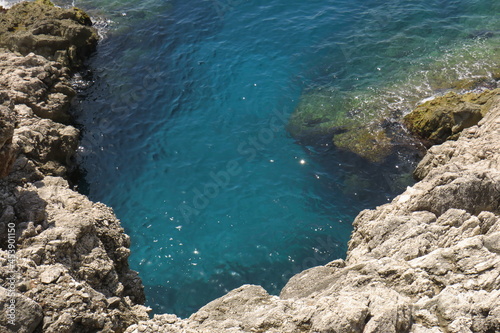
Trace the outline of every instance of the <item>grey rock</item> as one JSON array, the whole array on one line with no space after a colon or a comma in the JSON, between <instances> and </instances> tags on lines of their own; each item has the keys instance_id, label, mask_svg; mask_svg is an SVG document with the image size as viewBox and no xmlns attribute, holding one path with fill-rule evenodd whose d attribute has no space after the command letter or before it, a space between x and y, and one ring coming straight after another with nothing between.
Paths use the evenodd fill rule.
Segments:
<instances>
[{"instance_id":1,"label":"grey rock","mask_svg":"<svg viewBox=\"0 0 500 333\"><path fill-rule=\"evenodd\" d=\"M60 266L49 266L51 267L47 267L47 269L40 274L40 281L45 284L48 284L56 282L59 277L65 272L64 268Z\"/></svg>"},{"instance_id":2,"label":"grey rock","mask_svg":"<svg viewBox=\"0 0 500 333\"><path fill-rule=\"evenodd\" d=\"M19 293L0 287L0 331L7 333L33 333L41 321L43 316L42 312L42 308L39 304Z\"/></svg>"},{"instance_id":3,"label":"grey rock","mask_svg":"<svg viewBox=\"0 0 500 333\"><path fill-rule=\"evenodd\" d=\"M40 0L35 4L20 4L8 12L15 14L30 9L24 18L26 29L18 33L6 34L2 30L22 16L8 16L0 12L0 44L16 48L22 55L0 49L0 174L0 227L5 231L8 225L15 225L16 283L12 285L23 309L19 309L17 326L8 327L4 311L0 311L0 332L123 332L128 326L148 318L149 309L141 305L144 301L144 291L139 275L128 267L130 241L112 210L103 204L91 202L88 198L72 190L65 178L73 166L72 158L77 147L79 131L66 124L69 120L68 108L75 93L70 84L71 69L63 66L78 67L89 49L85 43L77 44L86 39L85 32L92 32L86 14L76 9L67 10L54 7L44 0ZM6 232L0 232L0 282L5 282L13 274L9 260L13 256L8 252ZM59 39L50 36L62 29L61 38L66 40L77 39L72 43L59 45ZM37 14L49 15L39 23L36 18ZM6 304L0 290L0 306ZM40 43L47 43L47 48L39 49ZM75 27L81 19L84 27ZM39 33L33 38L25 34ZM20 43L7 44L15 40Z\"/></svg>"}]
</instances>

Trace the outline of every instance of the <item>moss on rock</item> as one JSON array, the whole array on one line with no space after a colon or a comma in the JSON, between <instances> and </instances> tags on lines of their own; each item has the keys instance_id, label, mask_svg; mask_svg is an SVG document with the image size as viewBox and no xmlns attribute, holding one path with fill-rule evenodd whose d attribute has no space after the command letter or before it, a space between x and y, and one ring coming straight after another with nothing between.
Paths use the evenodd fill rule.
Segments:
<instances>
[{"instance_id":1,"label":"moss on rock","mask_svg":"<svg viewBox=\"0 0 500 333\"><path fill-rule=\"evenodd\" d=\"M55 7L53 3L49 0L35 0L34 2L39 4L48 6Z\"/></svg>"},{"instance_id":2,"label":"moss on rock","mask_svg":"<svg viewBox=\"0 0 500 333\"><path fill-rule=\"evenodd\" d=\"M333 136L333 142L338 148L352 152L372 162L379 163L383 161L392 151L392 147L393 145L391 140L383 128L377 128L373 126L364 127L359 127L350 129L345 132Z\"/></svg>"},{"instance_id":3,"label":"moss on rock","mask_svg":"<svg viewBox=\"0 0 500 333\"><path fill-rule=\"evenodd\" d=\"M91 27L92 23L89 16L78 8L66 9L56 7L48 0L35 0L37 1L18 3L8 10L0 13L0 47L26 55L31 52L51 60L60 61L63 65L73 68L78 68L82 66L84 61L96 48L98 37L96 30Z\"/></svg>"},{"instance_id":4,"label":"moss on rock","mask_svg":"<svg viewBox=\"0 0 500 333\"><path fill-rule=\"evenodd\" d=\"M489 109L493 101L492 97L500 95L500 89L486 91L481 93L469 93L461 95L451 92L443 96L437 97L420 105L404 118L404 122L410 131L418 136L429 144L438 144L443 142L448 139L455 139L462 130L477 124Z\"/></svg>"}]
</instances>

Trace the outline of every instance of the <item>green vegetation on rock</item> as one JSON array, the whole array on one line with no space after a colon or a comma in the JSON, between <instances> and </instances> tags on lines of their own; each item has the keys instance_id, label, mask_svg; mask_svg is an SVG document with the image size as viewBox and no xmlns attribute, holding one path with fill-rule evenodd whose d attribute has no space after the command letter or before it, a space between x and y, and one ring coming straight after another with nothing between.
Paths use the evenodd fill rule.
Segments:
<instances>
[{"instance_id":1,"label":"green vegetation on rock","mask_svg":"<svg viewBox=\"0 0 500 333\"><path fill-rule=\"evenodd\" d=\"M465 128L471 127L479 122L489 109L493 101L493 97L500 95L500 89L486 91L481 93L468 93L461 95L451 92L443 96L437 97L420 105L403 119L409 130L417 135L422 139L432 144L438 144L443 142L448 139L456 139L459 133Z\"/></svg>"},{"instance_id":2,"label":"green vegetation on rock","mask_svg":"<svg viewBox=\"0 0 500 333\"><path fill-rule=\"evenodd\" d=\"M305 90L296 109L290 118L287 129L293 137L303 142L324 142L325 138L330 139L337 148L354 153L372 162L380 163L395 151L392 146L398 143L405 133L389 131L384 127L385 123L403 122L402 116L415 108L422 99L441 93L449 91L461 94L482 87L494 88L500 77L500 38L495 34L486 39L470 39L453 49L436 51L434 55L413 64L404 72L396 72L388 74L385 85L361 86L343 88L329 85ZM466 104L464 110L455 114L457 124L452 124L449 129L441 128L441 133L435 133L432 142L442 142L445 138L478 121L477 111L467 109L470 105ZM450 104L455 101L450 98Z\"/></svg>"},{"instance_id":3,"label":"green vegetation on rock","mask_svg":"<svg viewBox=\"0 0 500 333\"><path fill-rule=\"evenodd\" d=\"M386 100L373 99L370 95L372 92L355 91L342 94L332 89L320 88L303 95L299 105L290 119L287 129L295 138L306 140L310 138L329 137L337 148L351 152L374 163L380 163L393 152L393 137L397 134L384 128L383 124L390 123L398 112L397 108L390 108Z\"/></svg>"},{"instance_id":4,"label":"green vegetation on rock","mask_svg":"<svg viewBox=\"0 0 500 333\"><path fill-rule=\"evenodd\" d=\"M35 0L34 2L38 4L54 7L54 4L49 0Z\"/></svg>"},{"instance_id":5,"label":"green vegetation on rock","mask_svg":"<svg viewBox=\"0 0 500 333\"><path fill-rule=\"evenodd\" d=\"M333 136L333 143L339 148L350 151L372 162L381 162L391 153L393 144L386 132L381 128L373 128L373 126L364 126L366 127L351 128L347 131Z\"/></svg>"},{"instance_id":6,"label":"green vegetation on rock","mask_svg":"<svg viewBox=\"0 0 500 333\"><path fill-rule=\"evenodd\" d=\"M98 37L96 30L91 27L92 23L89 16L78 8L66 9L55 7L50 0L36 0L36 1L18 3L6 11L0 12L0 47L25 55L31 52L43 56L48 59L58 61L64 65L73 68L81 67L84 59L88 57L96 48Z\"/></svg>"}]
</instances>

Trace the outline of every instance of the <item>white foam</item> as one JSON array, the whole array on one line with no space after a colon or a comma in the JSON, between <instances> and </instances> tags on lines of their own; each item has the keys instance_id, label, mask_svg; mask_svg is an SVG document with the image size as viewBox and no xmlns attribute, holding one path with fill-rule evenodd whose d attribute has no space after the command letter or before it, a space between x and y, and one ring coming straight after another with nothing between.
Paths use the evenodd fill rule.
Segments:
<instances>
[{"instance_id":1,"label":"white foam","mask_svg":"<svg viewBox=\"0 0 500 333\"><path fill-rule=\"evenodd\" d=\"M16 0L0 0L0 6L4 8L9 8L11 7L15 4L22 1Z\"/></svg>"}]
</instances>

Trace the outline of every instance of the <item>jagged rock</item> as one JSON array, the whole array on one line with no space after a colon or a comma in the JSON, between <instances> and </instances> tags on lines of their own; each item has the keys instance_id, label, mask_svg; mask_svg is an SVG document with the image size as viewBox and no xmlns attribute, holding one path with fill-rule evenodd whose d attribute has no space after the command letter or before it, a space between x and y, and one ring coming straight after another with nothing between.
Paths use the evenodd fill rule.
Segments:
<instances>
[{"instance_id":1,"label":"jagged rock","mask_svg":"<svg viewBox=\"0 0 500 333\"><path fill-rule=\"evenodd\" d=\"M0 331L7 333L33 333L41 321L43 316L42 311L42 307L31 299L22 295L22 294L0 287Z\"/></svg>"},{"instance_id":2,"label":"jagged rock","mask_svg":"<svg viewBox=\"0 0 500 333\"><path fill-rule=\"evenodd\" d=\"M410 131L416 134L423 140L432 144L440 144L449 138L456 139L458 133L464 129L477 124L482 118L491 105L493 97L500 95L500 88L495 90L487 91L480 93L469 93L462 95L451 92L443 96L435 98L420 105L404 118L405 123Z\"/></svg>"},{"instance_id":3,"label":"jagged rock","mask_svg":"<svg viewBox=\"0 0 500 333\"><path fill-rule=\"evenodd\" d=\"M24 57L7 52L0 52L0 75L2 78L2 85L0 85L0 92L4 92L15 105L15 111L20 116L20 120L28 118L31 119L33 113L42 118L46 118L65 123L69 121L68 108L69 110L71 100L75 93L69 82L69 72L58 63L49 61L42 57L31 53Z\"/></svg>"},{"instance_id":4,"label":"jagged rock","mask_svg":"<svg viewBox=\"0 0 500 333\"><path fill-rule=\"evenodd\" d=\"M0 46L25 55L31 52L41 55L50 60L60 61L63 65L74 68L81 67L84 60L95 50L98 39L96 31L92 28L89 16L78 8L66 9L56 7L49 1L39 1L23 2L15 5L5 12L0 12Z\"/></svg>"},{"instance_id":5,"label":"jagged rock","mask_svg":"<svg viewBox=\"0 0 500 333\"><path fill-rule=\"evenodd\" d=\"M66 126L47 119L34 119L32 120L23 122L23 126L16 129L15 133L16 137L15 145L19 147L19 151L29 158L40 163L40 165L45 166L44 170L46 174L65 175L65 168L61 171L57 171L58 166L66 166L72 163L72 158L78 146L78 138L79 132L73 126Z\"/></svg>"},{"instance_id":6,"label":"jagged rock","mask_svg":"<svg viewBox=\"0 0 500 333\"><path fill-rule=\"evenodd\" d=\"M25 184L23 188L17 188L14 215L18 237L17 245L18 291L22 291L24 296L41 305L43 312L43 332L66 332L88 331L119 332L139 320L148 319L147 308L136 304L144 303L143 287L137 273L130 270L128 266L128 260L130 242L110 208L102 204L90 202L86 197L71 190L67 182L59 177L45 176L41 181ZM7 279L9 275L7 263L8 253L0 250L0 281ZM38 200L41 204L38 210L32 210Z\"/></svg>"},{"instance_id":7,"label":"jagged rock","mask_svg":"<svg viewBox=\"0 0 500 333\"><path fill-rule=\"evenodd\" d=\"M12 143L15 125L15 121L13 116L13 112L8 108L0 105L0 178L5 177L9 173L12 166L15 160L15 155Z\"/></svg>"}]
</instances>

